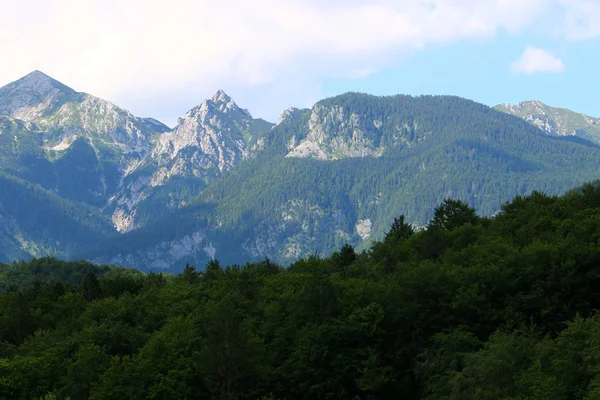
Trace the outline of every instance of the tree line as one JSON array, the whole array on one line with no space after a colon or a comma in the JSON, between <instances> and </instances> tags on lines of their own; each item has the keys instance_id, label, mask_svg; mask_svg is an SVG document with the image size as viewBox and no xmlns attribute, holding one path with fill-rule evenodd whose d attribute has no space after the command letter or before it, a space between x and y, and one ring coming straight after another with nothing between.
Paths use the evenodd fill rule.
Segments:
<instances>
[{"instance_id":1,"label":"tree line","mask_svg":"<svg viewBox=\"0 0 600 400\"><path fill-rule=\"evenodd\" d=\"M188 265L180 275L153 273L48 258L0 266L0 388L0 399L332 399L596 399L600 394L600 320L595 311L600 308L600 187L590 184L559 197L536 192L507 202L495 217L481 217L466 203L448 198L439 205L425 228L415 231L403 215L395 218L383 239L361 253L346 244L328 258L310 256L284 268L267 259L244 265L224 266L214 259L201 269Z\"/></svg>"}]
</instances>

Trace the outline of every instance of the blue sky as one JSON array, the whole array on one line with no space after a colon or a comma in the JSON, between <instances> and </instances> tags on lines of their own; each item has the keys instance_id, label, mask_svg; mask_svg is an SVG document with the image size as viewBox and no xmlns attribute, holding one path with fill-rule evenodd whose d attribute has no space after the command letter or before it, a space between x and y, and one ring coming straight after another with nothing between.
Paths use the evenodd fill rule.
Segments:
<instances>
[{"instance_id":1,"label":"blue sky","mask_svg":"<svg viewBox=\"0 0 600 400\"><path fill-rule=\"evenodd\" d=\"M109 100L142 116L153 116L173 126L178 116L222 88L255 116L275 121L280 112L289 106L308 107L321 98L350 91L358 91L379 95L398 94L451 94L469 98L489 105L533 99L600 117L600 102L597 72L600 61L600 0L256 0L252 1L140 0L46 0L0 1L4 24L0 25L0 44L9 62L0 63L0 84L5 84L38 68L77 90L87 92Z\"/></svg>"},{"instance_id":2,"label":"blue sky","mask_svg":"<svg viewBox=\"0 0 600 400\"><path fill-rule=\"evenodd\" d=\"M594 40L573 43L557 40L542 40L529 36L512 37L501 35L483 44L464 43L441 46L434 46L415 53L406 61L390 66L364 78L352 80L331 78L323 81L323 91L326 96L349 91L367 92L378 95L389 95L399 93L417 95L424 94L457 95L490 105L506 102L512 103L535 99L557 107L565 107L600 118L600 41ZM533 44L547 50L563 61L564 71L557 72L517 73L511 70L511 64L522 55L524 49Z\"/></svg>"}]
</instances>

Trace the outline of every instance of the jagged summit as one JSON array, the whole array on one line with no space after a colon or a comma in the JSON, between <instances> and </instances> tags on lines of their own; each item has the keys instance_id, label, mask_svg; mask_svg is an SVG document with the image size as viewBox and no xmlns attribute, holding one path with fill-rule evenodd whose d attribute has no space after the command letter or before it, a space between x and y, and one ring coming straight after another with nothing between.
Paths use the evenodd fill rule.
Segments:
<instances>
[{"instance_id":1,"label":"jagged summit","mask_svg":"<svg viewBox=\"0 0 600 400\"><path fill-rule=\"evenodd\" d=\"M221 89L219 89L211 99L214 103L221 102L228 103L232 101L232 98L228 95Z\"/></svg>"},{"instance_id":2,"label":"jagged summit","mask_svg":"<svg viewBox=\"0 0 600 400\"><path fill-rule=\"evenodd\" d=\"M23 77L0 88L0 115L9 116L27 121L32 121L53 111L69 99L77 95L76 91L40 71L36 70Z\"/></svg>"},{"instance_id":3,"label":"jagged summit","mask_svg":"<svg viewBox=\"0 0 600 400\"><path fill-rule=\"evenodd\" d=\"M246 109L240 108L232 98L221 89L220 88L210 100L206 100L202 103L212 102L220 112L226 113L235 112L239 112L251 118L250 112Z\"/></svg>"},{"instance_id":4,"label":"jagged summit","mask_svg":"<svg viewBox=\"0 0 600 400\"><path fill-rule=\"evenodd\" d=\"M299 111L299 109L295 107L289 107L286 109L279 115L278 120L275 126L279 125L286 120L291 117Z\"/></svg>"},{"instance_id":5,"label":"jagged summit","mask_svg":"<svg viewBox=\"0 0 600 400\"><path fill-rule=\"evenodd\" d=\"M29 91L39 93L55 90L58 90L64 93L70 94L77 93L73 89L44 73L38 70L35 70L30 73L17 80L10 83L0 88L0 92L3 96L10 93L15 94L19 91Z\"/></svg>"},{"instance_id":6,"label":"jagged summit","mask_svg":"<svg viewBox=\"0 0 600 400\"><path fill-rule=\"evenodd\" d=\"M550 107L538 100L529 100L527 101L522 101L515 104L508 103L506 102L501 105L507 110L510 110L514 112L517 112L525 109L530 110L535 110L539 112L543 112L544 108Z\"/></svg>"},{"instance_id":7,"label":"jagged summit","mask_svg":"<svg viewBox=\"0 0 600 400\"><path fill-rule=\"evenodd\" d=\"M184 124L186 120L190 120L191 119L207 123L218 114L222 117L225 115L230 115L226 118L246 118L253 119L249 111L238 106L234 100L222 90L220 89L209 99L205 99L202 103L186 112L183 117L178 118L178 126Z\"/></svg>"},{"instance_id":8,"label":"jagged summit","mask_svg":"<svg viewBox=\"0 0 600 400\"><path fill-rule=\"evenodd\" d=\"M248 111L239 107L231 97L226 94L223 90L219 89L212 98L204 100L201 104L186 112L184 116L178 119L178 124L172 131L164 135L159 141L154 151L155 156L160 155L169 159L175 158L179 151L187 147L192 147L201 149L202 154L220 159L223 155L229 155L237 159L242 159L242 154L246 146L246 137L253 137L250 133L253 129L254 120ZM219 170L223 170L227 163L219 162Z\"/></svg>"}]
</instances>

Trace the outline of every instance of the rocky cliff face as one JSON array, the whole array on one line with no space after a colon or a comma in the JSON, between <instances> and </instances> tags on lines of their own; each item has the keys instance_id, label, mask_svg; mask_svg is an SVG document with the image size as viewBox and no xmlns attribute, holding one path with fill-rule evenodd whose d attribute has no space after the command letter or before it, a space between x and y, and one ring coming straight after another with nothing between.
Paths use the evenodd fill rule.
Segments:
<instances>
[{"instance_id":1,"label":"rocky cliff face","mask_svg":"<svg viewBox=\"0 0 600 400\"><path fill-rule=\"evenodd\" d=\"M189 111L181 118L174 129L160 136L154 147L147 157L134 168L127 173L121 193L111 200L114 205L112 219L119 231L127 231L139 226L139 216L138 207L141 202L151 202L153 197L160 194L176 181L195 180L196 184L191 186L196 194L208 184L244 160L257 154L261 150L264 143L263 135L274 125L263 120L253 118L247 110L241 108L220 89L214 96ZM176 208L184 204L175 202L169 207Z\"/></svg>"},{"instance_id":2,"label":"rocky cliff face","mask_svg":"<svg viewBox=\"0 0 600 400\"><path fill-rule=\"evenodd\" d=\"M157 184L174 175L183 175L187 174L197 177L203 177L207 174L221 173L235 166L242 160L250 156L253 151L252 145L258 144L258 137L270 128L271 124L261 120L254 120L247 110L241 108L227 95L220 90L209 100L205 100L198 106L187 112L178 122L177 126L159 139L150 157L161 171L155 174ZM190 167L186 170L180 170L181 166Z\"/></svg>"},{"instance_id":3,"label":"rocky cliff face","mask_svg":"<svg viewBox=\"0 0 600 400\"><path fill-rule=\"evenodd\" d=\"M117 154L123 154L138 153L142 155L148 152L152 147L150 140L150 135L167 131L168 127L162 124L150 123L146 120L134 116L129 112L120 108L109 102L87 94L81 94L80 101L66 103L50 116L41 118L34 121L38 126L47 131L48 140L54 142L59 141L63 142L68 138L77 135L84 136L99 142L111 149Z\"/></svg>"},{"instance_id":4,"label":"rocky cliff face","mask_svg":"<svg viewBox=\"0 0 600 400\"><path fill-rule=\"evenodd\" d=\"M155 120L139 118L109 102L87 94L77 92L39 71L35 71L20 79L0 88L0 115L12 117L27 122L35 124L44 135L48 149L58 151L65 150L76 136L84 136L101 142L118 153L144 152L151 149L149 138L152 134L167 131L169 128Z\"/></svg>"},{"instance_id":5,"label":"rocky cliff face","mask_svg":"<svg viewBox=\"0 0 600 400\"><path fill-rule=\"evenodd\" d=\"M427 137L430 132L426 132L415 117L399 116L404 113L403 104L413 101L409 96L400 96L385 98L350 93L321 101L311 108L309 117L303 121L301 126L296 127L297 133L290 137L286 145L288 152L286 156L290 158L310 158L322 160L336 160L350 158L379 157L396 149L409 148ZM282 121L287 121L302 114L296 110L282 114Z\"/></svg>"},{"instance_id":6,"label":"rocky cliff face","mask_svg":"<svg viewBox=\"0 0 600 400\"><path fill-rule=\"evenodd\" d=\"M0 115L13 117L25 121L33 121L51 115L61 106L69 101L74 101L78 98L78 94L72 89L39 71L34 71L24 77L1 88L0 89Z\"/></svg>"},{"instance_id":7,"label":"rocky cliff face","mask_svg":"<svg viewBox=\"0 0 600 400\"><path fill-rule=\"evenodd\" d=\"M382 155L385 149L381 142L381 134L380 129L382 121L365 121L366 117L354 112L349 111L340 106L326 106L317 104L313 108L306 129L306 137L300 140L295 137L290 141L290 150L286 157L301 158L314 158L322 160L328 160L357 157L376 156Z\"/></svg>"},{"instance_id":8,"label":"rocky cliff face","mask_svg":"<svg viewBox=\"0 0 600 400\"><path fill-rule=\"evenodd\" d=\"M146 269L180 268L188 262L201 266L213 256L228 264L269 257L283 264L313 253L326 254L346 243L360 246L380 238L395 216L404 213L415 223L424 224L435 206L448 195L467 200L488 214L496 211L501 201L531 189L525 182L551 192L563 191L574 184L597 177L598 148L581 141L548 139L533 126L470 101L450 96L399 96L380 97L351 93L319 101L312 109L285 109L276 125L254 117L221 90L183 115L173 130L151 118L139 118L107 101L78 92L37 71L0 89L0 172L10 177L8 182L28 182L22 196L11 196L20 186L1 192L9 195L0 202L0 258L56 253L66 255L85 247L84 258ZM518 116L554 135L576 135L600 142L599 120L532 101L497 108ZM23 213L20 201L24 202L39 214ZM46 215L53 215L45 230L39 228ZM59 205L44 211L43 204Z\"/></svg>"},{"instance_id":9,"label":"rocky cliff face","mask_svg":"<svg viewBox=\"0 0 600 400\"><path fill-rule=\"evenodd\" d=\"M0 88L0 116L13 119L27 129L17 129L18 135L13 135L12 165L3 165L10 170L28 169L18 163L24 158L35 158L34 165L41 164L51 172L51 178L44 174L44 180L38 182L47 188L52 188L62 196L98 206L104 204L119 188L119 183L130 169L148 154L152 148L151 136L169 129L155 120L139 118L107 101L74 90L37 70L20 79ZM75 177L71 175L77 170L82 172Z\"/></svg>"},{"instance_id":10,"label":"rocky cliff face","mask_svg":"<svg viewBox=\"0 0 600 400\"><path fill-rule=\"evenodd\" d=\"M529 122L551 135L558 136L578 136L600 144L600 119L591 117L584 114L577 113L567 109L551 107L537 100L520 102L514 105L506 103L496 106L495 109L517 116Z\"/></svg>"}]
</instances>

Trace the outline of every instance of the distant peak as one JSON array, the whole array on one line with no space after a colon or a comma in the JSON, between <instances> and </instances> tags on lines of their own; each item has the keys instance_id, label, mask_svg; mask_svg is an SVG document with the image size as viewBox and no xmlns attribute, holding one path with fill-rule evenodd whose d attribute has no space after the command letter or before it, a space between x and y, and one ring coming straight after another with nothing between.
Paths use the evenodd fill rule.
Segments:
<instances>
[{"instance_id":1,"label":"distant peak","mask_svg":"<svg viewBox=\"0 0 600 400\"><path fill-rule=\"evenodd\" d=\"M23 78L38 79L52 79L51 77L39 70L35 70L24 76L26 77Z\"/></svg>"},{"instance_id":2,"label":"distant peak","mask_svg":"<svg viewBox=\"0 0 600 400\"><path fill-rule=\"evenodd\" d=\"M219 89L211 99L211 100L219 111L226 113L233 111L237 111L241 112L249 117L251 117L250 113L245 109L240 108L232 98L223 91L224 90Z\"/></svg>"},{"instance_id":3,"label":"distant peak","mask_svg":"<svg viewBox=\"0 0 600 400\"><path fill-rule=\"evenodd\" d=\"M219 89L212 98L211 100L216 103L219 102L228 103L232 101L231 97L226 94L223 90Z\"/></svg>"},{"instance_id":4,"label":"distant peak","mask_svg":"<svg viewBox=\"0 0 600 400\"><path fill-rule=\"evenodd\" d=\"M239 107L231 97L226 94L223 90L219 90L211 97L213 98L203 100L201 104L189 110L182 118L178 119L178 125L183 124L185 120L190 118L195 119L199 118L203 120L207 120L214 116L215 111L226 114L231 113L236 113L234 114L240 113L244 115L248 118L252 118L252 117L248 110Z\"/></svg>"},{"instance_id":5,"label":"distant peak","mask_svg":"<svg viewBox=\"0 0 600 400\"><path fill-rule=\"evenodd\" d=\"M522 101L517 103L516 105L522 105L520 106L527 105L540 106L544 106L545 104L538 100L533 99L533 100Z\"/></svg>"},{"instance_id":6,"label":"distant peak","mask_svg":"<svg viewBox=\"0 0 600 400\"><path fill-rule=\"evenodd\" d=\"M513 112L521 111L525 110L529 111L534 110L538 112L541 112L550 107L538 100L528 100L526 101L522 101L515 104L507 103L503 103L502 105L504 108Z\"/></svg>"},{"instance_id":7,"label":"distant peak","mask_svg":"<svg viewBox=\"0 0 600 400\"><path fill-rule=\"evenodd\" d=\"M289 107L282 112L279 117L276 126L280 124L293 115L298 111L298 109L294 107Z\"/></svg>"},{"instance_id":8,"label":"distant peak","mask_svg":"<svg viewBox=\"0 0 600 400\"><path fill-rule=\"evenodd\" d=\"M59 82L54 79L48 75L38 70L34 70L17 81L17 82L24 81L28 81L49 82L53 83L55 82Z\"/></svg>"},{"instance_id":9,"label":"distant peak","mask_svg":"<svg viewBox=\"0 0 600 400\"><path fill-rule=\"evenodd\" d=\"M42 92L54 89L57 89L65 93L75 93L74 90L44 73L38 70L34 70L21 78L7 85L6 88L11 88L11 90L22 90Z\"/></svg>"},{"instance_id":10,"label":"distant peak","mask_svg":"<svg viewBox=\"0 0 600 400\"><path fill-rule=\"evenodd\" d=\"M541 107L545 107L547 105L538 100L531 100L530 103L535 106Z\"/></svg>"}]
</instances>

